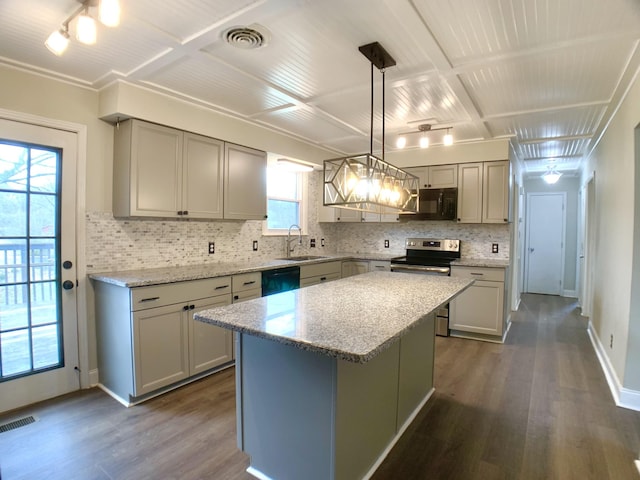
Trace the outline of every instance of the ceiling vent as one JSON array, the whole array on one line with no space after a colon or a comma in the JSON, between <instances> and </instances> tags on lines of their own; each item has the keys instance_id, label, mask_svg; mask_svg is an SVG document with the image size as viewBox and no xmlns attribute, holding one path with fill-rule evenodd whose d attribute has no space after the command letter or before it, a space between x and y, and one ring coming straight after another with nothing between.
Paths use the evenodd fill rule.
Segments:
<instances>
[{"instance_id":1,"label":"ceiling vent","mask_svg":"<svg viewBox=\"0 0 640 480\"><path fill-rule=\"evenodd\" d=\"M270 37L269 31L263 26L257 24L253 24L249 26L239 26L233 27L225 31L223 35L224 40L229 44L237 48L248 50L251 49L257 49L265 46L269 43Z\"/></svg>"}]
</instances>

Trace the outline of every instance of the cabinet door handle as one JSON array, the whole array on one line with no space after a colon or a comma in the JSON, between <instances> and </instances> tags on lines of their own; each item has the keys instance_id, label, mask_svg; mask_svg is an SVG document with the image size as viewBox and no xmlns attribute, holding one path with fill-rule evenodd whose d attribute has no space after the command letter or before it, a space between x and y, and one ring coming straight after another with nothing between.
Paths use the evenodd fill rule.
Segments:
<instances>
[{"instance_id":1,"label":"cabinet door handle","mask_svg":"<svg viewBox=\"0 0 640 480\"><path fill-rule=\"evenodd\" d=\"M327 277L322 277L321 276L320 281L326 281Z\"/></svg>"},{"instance_id":2,"label":"cabinet door handle","mask_svg":"<svg viewBox=\"0 0 640 480\"><path fill-rule=\"evenodd\" d=\"M243 285L251 285L256 283L256 281L247 281L249 282L244 282Z\"/></svg>"},{"instance_id":3,"label":"cabinet door handle","mask_svg":"<svg viewBox=\"0 0 640 480\"><path fill-rule=\"evenodd\" d=\"M219 286L215 287L215 290L219 290L228 288L230 286L228 285L221 285L223 286Z\"/></svg>"},{"instance_id":4,"label":"cabinet door handle","mask_svg":"<svg viewBox=\"0 0 640 480\"><path fill-rule=\"evenodd\" d=\"M234 295L233 299L236 300L240 299L239 298L239 295Z\"/></svg>"},{"instance_id":5,"label":"cabinet door handle","mask_svg":"<svg viewBox=\"0 0 640 480\"><path fill-rule=\"evenodd\" d=\"M146 298L139 300L139 303L154 301L158 300L161 298L157 296L158 297L152 297Z\"/></svg>"}]
</instances>

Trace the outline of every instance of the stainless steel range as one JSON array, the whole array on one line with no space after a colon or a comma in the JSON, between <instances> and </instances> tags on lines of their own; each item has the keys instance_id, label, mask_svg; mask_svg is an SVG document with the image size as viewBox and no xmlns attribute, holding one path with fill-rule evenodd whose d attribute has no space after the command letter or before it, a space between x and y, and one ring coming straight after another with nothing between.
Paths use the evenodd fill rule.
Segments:
<instances>
[{"instance_id":1,"label":"stainless steel range","mask_svg":"<svg viewBox=\"0 0 640 480\"><path fill-rule=\"evenodd\" d=\"M405 243L406 249L406 256L391 259L391 271L420 274L450 276L450 265L453 260L460 258L461 240L424 238L408 238ZM449 336L449 306L448 304L436 311L436 335Z\"/></svg>"}]
</instances>

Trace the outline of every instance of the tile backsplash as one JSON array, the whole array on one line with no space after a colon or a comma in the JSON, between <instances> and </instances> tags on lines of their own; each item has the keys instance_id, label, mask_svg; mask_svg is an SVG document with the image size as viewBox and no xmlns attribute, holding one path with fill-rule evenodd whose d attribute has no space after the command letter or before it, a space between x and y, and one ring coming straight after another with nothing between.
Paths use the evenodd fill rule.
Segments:
<instances>
[{"instance_id":1,"label":"tile backsplash","mask_svg":"<svg viewBox=\"0 0 640 480\"><path fill-rule=\"evenodd\" d=\"M86 249L87 269L88 273L172 266L244 261L256 261L285 256L284 237L262 236L262 221L202 221L183 219L116 219L110 212L86 212ZM296 254L371 253L405 254L404 240L408 237L429 237L461 239L463 257L509 259L509 225L477 224L459 224L452 222L363 223L318 223L317 210L311 207L308 216L308 232L301 247L296 247ZM321 204L322 172L316 172L310 178L309 205ZM207 248L210 241L215 241L215 253L210 255ZM491 243L499 244L499 254L491 254ZM309 248L309 239L316 239L316 248ZM258 252L252 249L254 239L258 241ZM320 247L320 241L325 238L325 247ZM389 240L389 248L384 247L384 240Z\"/></svg>"}]
</instances>

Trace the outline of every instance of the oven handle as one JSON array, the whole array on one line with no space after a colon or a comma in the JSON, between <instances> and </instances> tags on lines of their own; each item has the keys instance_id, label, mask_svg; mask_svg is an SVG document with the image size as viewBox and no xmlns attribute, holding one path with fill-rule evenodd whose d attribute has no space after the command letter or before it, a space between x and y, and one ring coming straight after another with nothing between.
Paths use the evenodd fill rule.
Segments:
<instances>
[{"instance_id":1,"label":"oven handle","mask_svg":"<svg viewBox=\"0 0 640 480\"><path fill-rule=\"evenodd\" d=\"M433 273L437 273L445 275L449 275L450 271L449 267L422 266L414 266L395 264L391 264L391 271L398 272L412 272Z\"/></svg>"}]
</instances>

